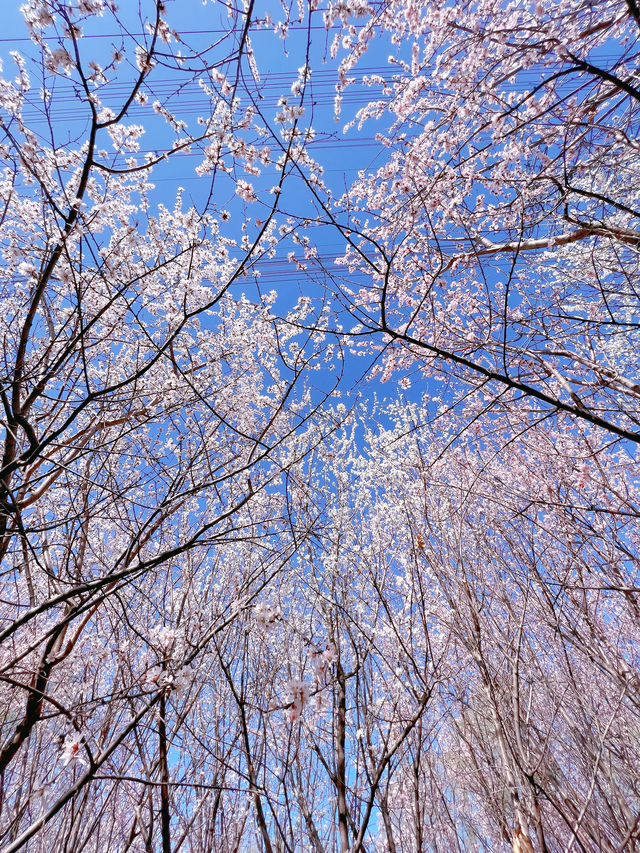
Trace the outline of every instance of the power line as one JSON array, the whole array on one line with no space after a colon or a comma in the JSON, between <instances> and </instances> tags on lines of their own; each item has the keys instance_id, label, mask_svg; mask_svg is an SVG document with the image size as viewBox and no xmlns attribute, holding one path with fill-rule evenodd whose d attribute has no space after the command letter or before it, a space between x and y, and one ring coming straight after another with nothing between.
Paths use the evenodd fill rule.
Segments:
<instances>
[{"instance_id":1,"label":"power line","mask_svg":"<svg viewBox=\"0 0 640 853\"><path fill-rule=\"evenodd\" d=\"M109 33L83 34L82 39L117 39L125 36L129 38L145 38L150 36L149 32L125 32L121 31L116 33ZM179 35L222 35L235 33L237 29L229 28L212 28L214 29L181 30ZM329 32L333 30L342 30L341 26L333 26L329 29L322 25L287 25L286 32L297 32L318 31ZM13 38L0 38L0 43L33 42L27 35ZM248 29L253 32L274 34L273 28L255 24ZM44 41L59 41L63 39L60 35L42 36Z\"/></svg>"}]
</instances>

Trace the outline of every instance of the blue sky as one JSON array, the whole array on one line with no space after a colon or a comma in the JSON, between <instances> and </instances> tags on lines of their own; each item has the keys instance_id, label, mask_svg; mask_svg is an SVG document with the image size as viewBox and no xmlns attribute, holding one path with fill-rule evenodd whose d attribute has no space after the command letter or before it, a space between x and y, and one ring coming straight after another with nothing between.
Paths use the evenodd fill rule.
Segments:
<instances>
[{"instance_id":1,"label":"blue sky","mask_svg":"<svg viewBox=\"0 0 640 853\"><path fill-rule=\"evenodd\" d=\"M391 48L384 39L370 47L364 62L350 75L357 81L345 94L339 121L333 116L338 61L329 57L330 38L324 28L321 7L310 22L292 26L283 42L270 29L250 32L260 75L260 82L250 81L256 102L271 127L279 109L278 100L283 93L291 98L291 86L307 57L307 35L311 35L308 57L312 73L305 99L306 111L302 127L312 122L317 134L309 149L323 167L324 180L336 197L342 195L360 170L374 169L382 163L385 150L374 138L375 129L370 122L361 133L354 129L344 137L342 128L376 92L358 84L364 74L384 71ZM222 60L232 46L226 40L216 45L225 29L226 8L221 4L203 3L198 0L174 0L168 3L168 23L178 28L191 48L206 52L209 63ZM320 297L324 291L323 272L305 274L285 259L292 246L284 244L276 257L259 262L261 291L277 290L276 308L283 314L302 295ZM194 172L203 155L195 149L155 167L151 179L156 188L151 199L172 209L178 187L184 187L184 201L201 208L210 190L210 181ZM184 85L184 76L156 66L149 76L150 96L168 105L196 131L198 118L212 108L194 78ZM74 93L72 82L60 74L54 89L53 129L57 145L74 145L85 138L89 115ZM84 24L80 46L85 64L92 58L104 65L120 42L116 23L107 15ZM11 50L37 56L19 10L22 0L8 0L0 49L4 64L4 76L13 76L13 61L8 55ZM216 208L231 210L228 234L240 238L239 222L247 221L249 235L256 230L255 219L265 216L261 202L246 205L236 196L234 181L216 181L214 200ZM395 397L398 389L395 380L384 386L377 381L361 382L370 369L371 358L346 357L341 390L373 398ZM343 253L344 242L335 227L315 227L308 233L327 272L343 276L344 268L334 266L334 258ZM161 149L169 137L166 123L146 108L133 104L124 123L142 123L146 129L141 151ZM313 199L304 182L292 175L286 182L280 199L282 212L314 219ZM136 71L122 64L116 85L110 84L105 102L118 108ZM142 33L137 3L122 3L119 15L136 38ZM47 135L48 127L42 115L36 87L33 106L24 111L33 130ZM321 393L333 385L337 371L310 377ZM234 293L256 298L256 288L249 277L234 285ZM273 172L265 168L262 176L253 180L257 189L268 189L274 182ZM270 2L255 4L254 17L263 17L270 8L275 19L278 5ZM416 400L426 386L423 378L407 395ZM345 315L340 320L346 330L355 325L355 320ZM142 8L149 13L154 3L142 1Z\"/></svg>"}]
</instances>

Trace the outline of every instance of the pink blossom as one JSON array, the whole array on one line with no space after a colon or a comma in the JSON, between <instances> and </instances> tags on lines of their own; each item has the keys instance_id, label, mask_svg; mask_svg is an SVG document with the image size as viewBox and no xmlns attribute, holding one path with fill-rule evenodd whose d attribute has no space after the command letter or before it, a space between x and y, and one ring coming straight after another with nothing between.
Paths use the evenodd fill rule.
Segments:
<instances>
[{"instance_id":1,"label":"pink blossom","mask_svg":"<svg viewBox=\"0 0 640 853\"><path fill-rule=\"evenodd\" d=\"M251 184L243 179L237 180L236 189L236 194L241 197L245 201L251 203L257 201L257 197Z\"/></svg>"}]
</instances>

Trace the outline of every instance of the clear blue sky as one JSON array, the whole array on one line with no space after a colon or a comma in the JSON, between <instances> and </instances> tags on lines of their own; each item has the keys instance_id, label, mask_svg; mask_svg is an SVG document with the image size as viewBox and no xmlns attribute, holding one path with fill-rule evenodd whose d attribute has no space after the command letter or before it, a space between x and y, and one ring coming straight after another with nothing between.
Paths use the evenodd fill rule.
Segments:
<instances>
[{"instance_id":1,"label":"clear blue sky","mask_svg":"<svg viewBox=\"0 0 640 853\"><path fill-rule=\"evenodd\" d=\"M337 197L349 186L359 169L367 170L380 165L385 155L382 147L375 139L372 125L343 137L343 127L373 93L357 83L346 92L340 121L333 119L337 61L330 58L328 47L330 39L323 25L321 9L312 17L309 56L312 72L304 123L312 121L318 135L310 150L323 167L326 182ZM270 31L254 31L251 35L260 73L260 82L256 89L258 105L270 122L277 115L279 96L288 94L307 53L307 24L293 26L283 43ZM168 3L168 19L192 48L209 51L210 60L224 56L231 46L225 41L212 48L225 30L226 8L221 4L203 3L199 0L174 0ZM210 182L194 173L202 153L195 151L176 156L153 170L154 201L172 208L178 185L184 188L186 201L190 199L200 208L210 189ZM174 107L177 116L195 124L198 115L206 115L211 106L194 79L182 86L184 77L158 67L148 77L153 96ZM320 285L285 260L289 246L276 258L262 262L260 286L264 291L277 290L281 311L293 303L300 294L320 294ZM53 128L57 145L73 145L84 138L89 112L74 95L71 82L62 76L55 82ZM13 49L32 56L35 51L19 10L22 0L9 0L4 5L3 29L0 47L5 77L13 76L13 61L8 54ZM113 49L119 46L118 29L108 14L87 24L80 45L85 63L93 59L105 65ZM166 124L147 110L133 104L125 123L142 122L147 130L142 146L144 151L162 147L167 137ZM333 259L344 251L340 236L334 228L315 229L309 234L326 268L343 274L343 267L334 267ZM313 216L309 191L300 180L287 181L281 207L297 215ZM238 221L244 218L233 182L216 183L215 200L218 208L228 208L233 214L229 225L239 237ZM363 74L383 70L391 47L381 42L370 49L365 62L352 74L359 82ZM350 389L366 372L370 359L348 358L343 386ZM122 2L119 11L132 35L142 34L136 3ZM26 111L33 129L47 136L49 129L36 96L33 106ZM116 108L126 92L126 72L123 64L123 81L109 87ZM368 396L375 392L382 396L391 389L376 382L360 388ZM259 203L245 206L244 213L252 223L263 214ZM269 187L275 182L268 168L255 181L256 188ZM270 8L277 15L276 3L256 3L254 17L262 17ZM244 279L235 289L256 296L252 283ZM143 0L142 9L152 10L153 3ZM356 321L345 317L344 326L349 329ZM327 385L332 383L334 376L326 376ZM321 388L326 383L319 377Z\"/></svg>"}]
</instances>

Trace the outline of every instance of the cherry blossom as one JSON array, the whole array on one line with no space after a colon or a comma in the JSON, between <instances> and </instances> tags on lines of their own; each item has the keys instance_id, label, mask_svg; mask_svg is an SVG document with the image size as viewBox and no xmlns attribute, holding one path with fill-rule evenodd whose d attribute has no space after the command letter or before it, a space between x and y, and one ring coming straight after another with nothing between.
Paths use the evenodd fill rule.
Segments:
<instances>
[{"instance_id":1,"label":"cherry blossom","mask_svg":"<svg viewBox=\"0 0 640 853\"><path fill-rule=\"evenodd\" d=\"M2 448L0 481L0 835L4 853L30 850L342 853L632 851L639 843L640 664L638 411L638 7L635 0L505 2L498 0L315 1L271 6L203 4L196 32L185 26L182 3L30 0L21 6L28 38L5 58L0 85L0 241ZM349 145L357 148L357 171L346 173Z\"/></svg>"}]
</instances>

